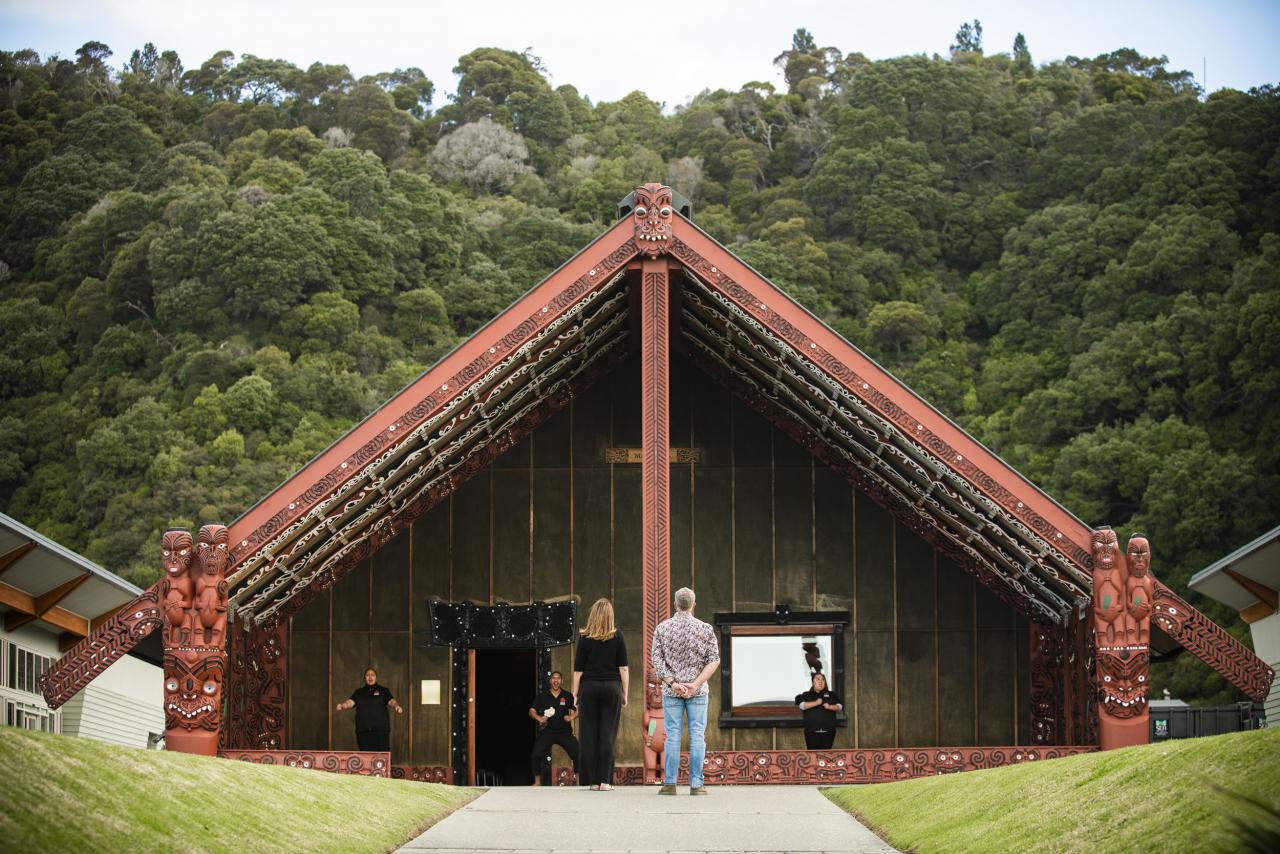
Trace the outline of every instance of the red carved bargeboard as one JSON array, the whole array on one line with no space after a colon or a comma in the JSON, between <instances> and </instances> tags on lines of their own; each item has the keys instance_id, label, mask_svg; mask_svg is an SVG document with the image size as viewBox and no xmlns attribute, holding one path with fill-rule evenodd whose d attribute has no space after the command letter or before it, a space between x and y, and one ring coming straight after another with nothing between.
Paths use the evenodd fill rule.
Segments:
<instances>
[{"instance_id":1,"label":"red carved bargeboard","mask_svg":"<svg viewBox=\"0 0 1280 854\"><path fill-rule=\"evenodd\" d=\"M226 717L221 731L223 748L278 750L283 746L286 715L286 659L288 622L274 622L270 625L252 628L249 632L237 631L231 633L230 642Z\"/></svg>"},{"instance_id":2,"label":"red carved bargeboard","mask_svg":"<svg viewBox=\"0 0 1280 854\"><path fill-rule=\"evenodd\" d=\"M819 751L709 751L705 757L704 778L708 785L875 783L1006 766L1096 752L1096 746L1033 746L886 748ZM614 785L643 785L643 766L615 767ZM555 768L555 786L574 785L571 768ZM688 753L681 755L679 784L688 785Z\"/></svg>"},{"instance_id":3,"label":"red carved bargeboard","mask_svg":"<svg viewBox=\"0 0 1280 854\"><path fill-rule=\"evenodd\" d=\"M391 774L390 752L353 751L222 750L218 752L218 757L259 764L317 770L335 773L389 778Z\"/></svg>"},{"instance_id":4,"label":"red carved bargeboard","mask_svg":"<svg viewBox=\"0 0 1280 854\"><path fill-rule=\"evenodd\" d=\"M396 779L405 779L420 782L449 784L453 782L452 769L446 766L393 765L391 769L391 778Z\"/></svg>"},{"instance_id":5,"label":"red carved bargeboard","mask_svg":"<svg viewBox=\"0 0 1280 854\"><path fill-rule=\"evenodd\" d=\"M162 624L159 589L161 582L157 581L141 595L118 610L115 614L100 625L40 677L41 690L49 709L57 709Z\"/></svg>"},{"instance_id":6,"label":"red carved bargeboard","mask_svg":"<svg viewBox=\"0 0 1280 854\"><path fill-rule=\"evenodd\" d=\"M1262 702L1267 698L1276 671L1221 627L1189 604L1165 585L1156 580L1153 599L1154 605L1150 620L1185 649L1194 654L1255 702Z\"/></svg>"}]
</instances>

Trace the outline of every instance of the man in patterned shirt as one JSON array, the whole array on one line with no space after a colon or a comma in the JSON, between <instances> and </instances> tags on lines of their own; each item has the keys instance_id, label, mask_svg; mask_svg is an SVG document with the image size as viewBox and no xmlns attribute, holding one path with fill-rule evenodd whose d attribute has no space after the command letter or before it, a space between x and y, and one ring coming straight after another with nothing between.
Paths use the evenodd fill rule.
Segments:
<instances>
[{"instance_id":1,"label":"man in patterned shirt","mask_svg":"<svg viewBox=\"0 0 1280 854\"><path fill-rule=\"evenodd\" d=\"M684 717L688 718L691 795L705 795L703 768L709 693L708 681L719 665L718 643L712 626L694 617L695 593L687 587L676 591L674 598L676 613L656 627L651 648L651 664L662 686L666 743L664 753L664 780L659 795L675 795L680 756L681 731Z\"/></svg>"}]
</instances>

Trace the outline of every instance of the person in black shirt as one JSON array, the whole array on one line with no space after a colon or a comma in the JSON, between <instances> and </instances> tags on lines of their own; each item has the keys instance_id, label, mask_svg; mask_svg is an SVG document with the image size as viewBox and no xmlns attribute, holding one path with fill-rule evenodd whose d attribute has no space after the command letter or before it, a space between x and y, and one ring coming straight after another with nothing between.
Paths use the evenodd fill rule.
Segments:
<instances>
[{"instance_id":1,"label":"person in black shirt","mask_svg":"<svg viewBox=\"0 0 1280 854\"><path fill-rule=\"evenodd\" d=\"M533 701L528 711L529 716L539 724L539 731L531 752L531 766L533 771L534 785L551 784L551 747L555 744L560 745L570 759L576 773L579 745L570 725L577 715L574 696L571 692L562 689L563 678L561 672L553 671L550 676L550 690L542 692Z\"/></svg>"},{"instance_id":2,"label":"person in black shirt","mask_svg":"<svg viewBox=\"0 0 1280 854\"><path fill-rule=\"evenodd\" d=\"M828 686L825 675L820 672L814 672L811 677L811 689L796 696L795 701L803 711L806 748L810 750L821 750L830 749L833 745L837 727L837 713L843 709L838 697Z\"/></svg>"},{"instance_id":3,"label":"person in black shirt","mask_svg":"<svg viewBox=\"0 0 1280 854\"><path fill-rule=\"evenodd\" d=\"M616 740L621 711L627 704L629 669L626 648L622 633L615 628L613 606L606 597L593 603L575 653L573 681L574 694L578 697L582 720L581 730L582 747L579 782L596 790L610 790L613 775Z\"/></svg>"},{"instance_id":4,"label":"person in black shirt","mask_svg":"<svg viewBox=\"0 0 1280 854\"><path fill-rule=\"evenodd\" d=\"M364 675L365 684L352 693L349 699L337 704L337 710L356 709L356 732L358 749L362 751L389 751L390 722L387 708L393 708L397 714L403 714L403 710L386 687L378 684L376 669L368 668Z\"/></svg>"}]
</instances>

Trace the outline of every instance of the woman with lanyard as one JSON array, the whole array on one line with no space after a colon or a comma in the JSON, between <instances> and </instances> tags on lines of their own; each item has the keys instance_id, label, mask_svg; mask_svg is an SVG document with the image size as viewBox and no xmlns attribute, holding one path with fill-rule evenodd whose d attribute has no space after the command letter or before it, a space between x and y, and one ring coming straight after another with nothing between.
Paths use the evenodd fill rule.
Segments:
<instances>
[{"instance_id":1,"label":"woman with lanyard","mask_svg":"<svg viewBox=\"0 0 1280 854\"><path fill-rule=\"evenodd\" d=\"M829 689L825 675L819 671L811 674L811 686L809 690L796 696L795 701L803 713L806 748L810 750L829 750L833 745L837 727L837 713L842 710L842 705L837 695Z\"/></svg>"}]
</instances>

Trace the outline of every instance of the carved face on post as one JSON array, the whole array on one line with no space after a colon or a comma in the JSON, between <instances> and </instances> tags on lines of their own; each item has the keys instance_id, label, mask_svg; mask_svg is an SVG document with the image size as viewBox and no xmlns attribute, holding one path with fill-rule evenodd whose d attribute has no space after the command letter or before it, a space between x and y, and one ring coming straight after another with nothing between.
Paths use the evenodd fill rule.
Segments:
<instances>
[{"instance_id":1,"label":"carved face on post","mask_svg":"<svg viewBox=\"0 0 1280 854\"><path fill-rule=\"evenodd\" d=\"M169 530L162 536L162 561L167 575L171 578L177 578L186 574L189 569L192 558L192 538L189 532L184 530Z\"/></svg>"},{"instance_id":2,"label":"carved face on post","mask_svg":"<svg viewBox=\"0 0 1280 854\"><path fill-rule=\"evenodd\" d=\"M635 239L641 254L654 259L670 250L673 215L671 188L656 184L647 184L635 189L635 205L632 215L635 226Z\"/></svg>"},{"instance_id":3,"label":"carved face on post","mask_svg":"<svg viewBox=\"0 0 1280 854\"><path fill-rule=\"evenodd\" d=\"M1139 577L1146 576L1150 566L1150 549L1148 540L1143 536L1135 534L1130 539L1127 549L1127 562L1131 574Z\"/></svg>"},{"instance_id":4,"label":"carved face on post","mask_svg":"<svg viewBox=\"0 0 1280 854\"><path fill-rule=\"evenodd\" d=\"M165 655L166 680L164 685L166 725L167 729L202 730L217 730L221 719L222 687L224 665L220 656L198 657L193 663L175 655Z\"/></svg>"},{"instance_id":5,"label":"carved face on post","mask_svg":"<svg viewBox=\"0 0 1280 854\"><path fill-rule=\"evenodd\" d=\"M1093 531L1091 541L1093 558L1097 569L1105 571L1113 570L1116 566L1116 558L1118 551L1118 539L1114 531L1108 528Z\"/></svg>"},{"instance_id":6,"label":"carved face on post","mask_svg":"<svg viewBox=\"0 0 1280 854\"><path fill-rule=\"evenodd\" d=\"M200 529L198 537L198 547L202 570L205 575L217 575L224 573L228 560L228 553L227 549L229 536L228 529L222 525L205 525Z\"/></svg>"},{"instance_id":7,"label":"carved face on post","mask_svg":"<svg viewBox=\"0 0 1280 854\"><path fill-rule=\"evenodd\" d=\"M645 702L646 708L653 710L659 710L663 709L661 688L656 673L651 667L647 667L645 674Z\"/></svg>"},{"instance_id":8,"label":"carved face on post","mask_svg":"<svg viewBox=\"0 0 1280 854\"><path fill-rule=\"evenodd\" d=\"M1148 655L1138 651L1127 658L1116 655L1104 655L1099 657L1099 666L1101 701L1105 713L1115 718L1126 719L1146 712Z\"/></svg>"}]
</instances>

